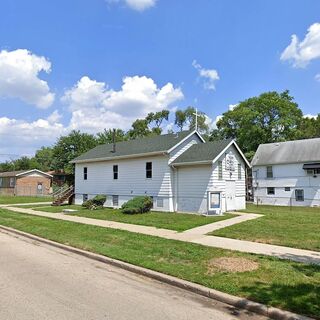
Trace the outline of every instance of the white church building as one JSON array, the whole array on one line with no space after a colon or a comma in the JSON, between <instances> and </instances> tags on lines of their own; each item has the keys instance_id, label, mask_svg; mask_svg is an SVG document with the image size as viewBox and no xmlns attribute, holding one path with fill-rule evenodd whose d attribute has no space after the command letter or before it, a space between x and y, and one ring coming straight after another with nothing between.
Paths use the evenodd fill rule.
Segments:
<instances>
[{"instance_id":1,"label":"white church building","mask_svg":"<svg viewBox=\"0 0 320 320\"><path fill-rule=\"evenodd\" d=\"M104 145L100 145L76 158L71 162L75 164L75 203L78 204L99 194L107 195L105 206L117 208L130 199L136 196L147 195L153 198L153 209L158 211L179 212L186 212L204 214L220 214L226 211L245 209L245 178L246 168L250 165L234 140L227 140L207 143L197 131L181 131L183 132L156 136Z\"/></svg>"},{"instance_id":2,"label":"white church building","mask_svg":"<svg viewBox=\"0 0 320 320\"><path fill-rule=\"evenodd\" d=\"M297 140L277 143L263 144L259 146L252 161L253 188L254 194L254 201L259 204L294 206L320 206L320 138Z\"/></svg>"}]
</instances>

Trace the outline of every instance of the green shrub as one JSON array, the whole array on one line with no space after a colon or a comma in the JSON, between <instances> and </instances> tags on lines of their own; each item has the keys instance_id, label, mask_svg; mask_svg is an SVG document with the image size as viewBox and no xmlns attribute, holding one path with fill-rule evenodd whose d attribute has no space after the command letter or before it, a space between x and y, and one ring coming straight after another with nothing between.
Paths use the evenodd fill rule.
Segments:
<instances>
[{"instance_id":1,"label":"green shrub","mask_svg":"<svg viewBox=\"0 0 320 320\"><path fill-rule=\"evenodd\" d=\"M124 204L122 205L121 209L123 213L130 214L137 214L142 213L149 212L153 205L153 202L150 196L138 196L128 201Z\"/></svg>"},{"instance_id":2,"label":"green shrub","mask_svg":"<svg viewBox=\"0 0 320 320\"><path fill-rule=\"evenodd\" d=\"M102 208L104 204L106 201L107 197L104 195L98 195L91 199L90 199L86 201L82 204L82 206L90 210L94 210Z\"/></svg>"}]
</instances>

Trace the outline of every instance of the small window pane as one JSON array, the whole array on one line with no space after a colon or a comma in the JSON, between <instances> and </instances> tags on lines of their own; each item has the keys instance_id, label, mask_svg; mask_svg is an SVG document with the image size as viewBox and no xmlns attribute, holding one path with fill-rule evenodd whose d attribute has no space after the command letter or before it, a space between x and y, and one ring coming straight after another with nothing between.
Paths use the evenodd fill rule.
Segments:
<instances>
[{"instance_id":1,"label":"small window pane","mask_svg":"<svg viewBox=\"0 0 320 320\"><path fill-rule=\"evenodd\" d=\"M87 201L88 199L88 194L83 194L83 202Z\"/></svg>"},{"instance_id":2,"label":"small window pane","mask_svg":"<svg viewBox=\"0 0 320 320\"><path fill-rule=\"evenodd\" d=\"M218 161L218 179L221 180L223 179L223 174L222 172L223 168L222 161Z\"/></svg>"},{"instance_id":3,"label":"small window pane","mask_svg":"<svg viewBox=\"0 0 320 320\"><path fill-rule=\"evenodd\" d=\"M273 170L272 166L267 166L267 178L273 178Z\"/></svg>"},{"instance_id":4,"label":"small window pane","mask_svg":"<svg viewBox=\"0 0 320 320\"><path fill-rule=\"evenodd\" d=\"M84 180L87 180L88 172L87 167L84 167L83 170L83 174Z\"/></svg>"},{"instance_id":5,"label":"small window pane","mask_svg":"<svg viewBox=\"0 0 320 320\"><path fill-rule=\"evenodd\" d=\"M289 187L285 187L285 191L291 191L291 188Z\"/></svg>"},{"instance_id":6,"label":"small window pane","mask_svg":"<svg viewBox=\"0 0 320 320\"><path fill-rule=\"evenodd\" d=\"M302 189L296 189L295 191L295 195L296 201L304 201L304 190Z\"/></svg>"},{"instance_id":7,"label":"small window pane","mask_svg":"<svg viewBox=\"0 0 320 320\"><path fill-rule=\"evenodd\" d=\"M118 165L114 165L113 168L113 179L117 180L118 178Z\"/></svg>"},{"instance_id":8,"label":"small window pane","mask_svg":"<svg viewBox=\"0 0 320 320\"><path fill-rule=\"evenodd\" d=\"M152 162L147 162L146 165L146 178L152 178Z\"/></svg>"},{"instance_id":9,"label":"small window pane","mask_svg":"<svg viewBox=\"0 0 320 320\"><path fill-rule=\"evenodd\" d=\"M163 198L157 198L157 207L163 208L164 205Z\"/></svg>"},{"instance_id":10,"label":"small window pane","mask_svg":"<svg viewBox=\"0 0 320 320\"><path fill-rule=\"evenodd\" d=\"M112 196L113 206L118 206L119 204L119 196L118 195L114 195Z\"/></svg>"},{"instance_id":11,"label":"small window pane","mask_svg":"<svg viewBox=\"0 0 320 320\"><path fill-rule=\"evenodd\" d=\"M267 194L270 195L274 195L275 193L275 188L273 187L268 187L267 190Z\"/></svg>"}]
</instances>

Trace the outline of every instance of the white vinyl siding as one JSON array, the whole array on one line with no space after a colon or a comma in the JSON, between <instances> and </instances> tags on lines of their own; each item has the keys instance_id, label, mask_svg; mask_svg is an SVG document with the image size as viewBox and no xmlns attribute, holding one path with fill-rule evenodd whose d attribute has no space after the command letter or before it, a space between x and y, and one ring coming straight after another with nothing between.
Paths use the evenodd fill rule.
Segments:
<instances>
[{"instance_id":1,"label":"white vinyl siding","mask_svg":"<svg viewBox=\"0 0 320 320\"><path fill-rule=\"evenodd\" d=\"M261 204L293 206L320 206L320 175L313 176L308 174L306 170L303 170L303 163L296 163L292 164L273 164L273 179L268 179L265 174L266 166L253 166L253 173L254 201ZM304 201L297 201L295 195L295 190L302 189L304 193ZM275 187L275 195L267 195L267 187Z\"/></svg>"}]
</instances>

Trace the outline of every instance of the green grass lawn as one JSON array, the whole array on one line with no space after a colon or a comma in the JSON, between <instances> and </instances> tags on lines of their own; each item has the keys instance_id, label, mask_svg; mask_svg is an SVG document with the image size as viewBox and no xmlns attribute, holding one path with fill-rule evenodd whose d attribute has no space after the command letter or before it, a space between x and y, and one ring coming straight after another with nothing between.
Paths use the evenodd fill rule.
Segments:
<instances>
[{"instance_id":1,"label":"green grass lawn","mask_svg":"<svg viewBox=\"0 0 320 320\"><path fill-rule=\"evenodd\" d=\"M291 207L272 206L248 204L246 212L265 214L265 216L257 219L245 222L218 230L211 233L213 235L259 242L312 250L320 251L320 208L300 207Z\"/></svg>"},{"instance_id":2,"label":"green grass lawn","mask_svg":"<svg viewBox=\"0 0 320 320\"><path fill-rule=\"evenodd\" d=\"M12 204L25 203L44 202L48 202L52 201L52 198L48 196L41 196L37 197L33 196L34 197L24 196L10 196L0 195L0 204Z\"/></svg>"},{"instance_id":3,"label":"green grass lawn","mask_svg":"<svg viewBox=\"0 0 320 320\"><path fill-rule=\"evenodd\" d=\"M43 237L55 241L124 261L150 269L171 275L231 294L248 298L262 303L319 318L320 312L320 266L307 265L275 258L237 252L209 247L118 230L79 224L71 222L11 212L0 208L0 224ZM244 272L230 272L214 267L210 267L210 260L222 257L242 258L258 263L258 270Z\"/></svg>"},{"instance_id":4,"label":"green grass lawn","mask_svg":"<svg viewBox=\"0 0 320 320\"><path fill-rule=\"evenodd\" d=\"M221 216L209 217L193 214L158 212L153 211L149 213L131 215L122 213L119 209L114 209L106 208L95 210L89 210L81 206L75 205L70 206L66 205L67 206L56 207L52 206L44 207L35 207L36 211L41 211L58 213L67 208L79 210L71 215L73 215L103 220L107 220L120 222L140 225L151 226L179 231L183 231L203 225L235 217L235 215L229 214Z\"/></svg>"}]
</instances>

